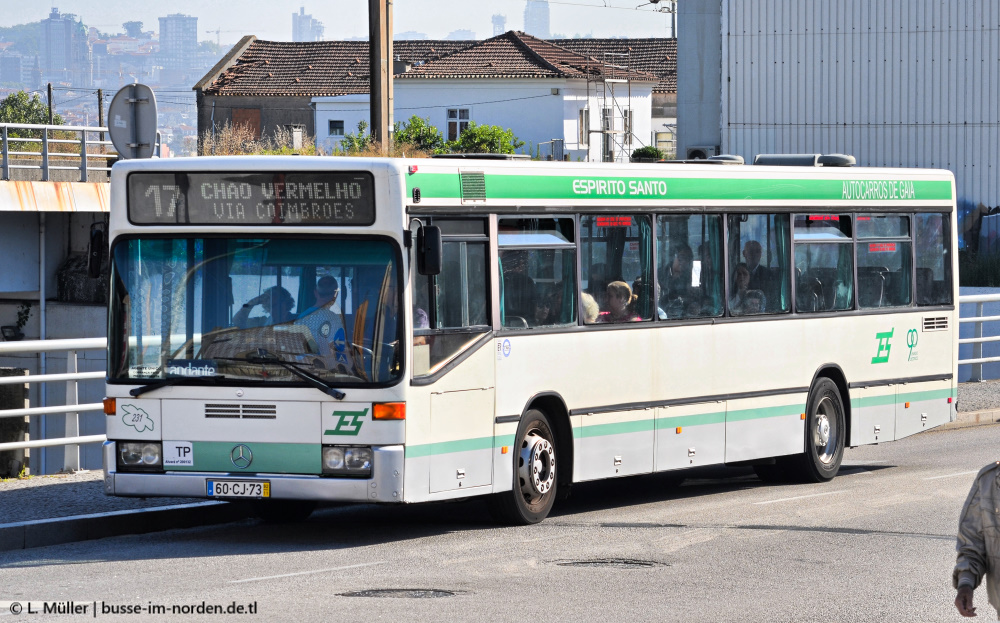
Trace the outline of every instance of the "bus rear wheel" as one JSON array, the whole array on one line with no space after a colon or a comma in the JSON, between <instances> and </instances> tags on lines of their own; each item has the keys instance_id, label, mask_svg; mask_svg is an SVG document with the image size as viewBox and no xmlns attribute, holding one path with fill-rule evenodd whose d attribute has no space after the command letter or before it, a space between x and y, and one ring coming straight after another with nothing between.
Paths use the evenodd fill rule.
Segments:
<instances>
[{"instance_id":1,"label":"bus rear wheel","mask_svg":"<svg viewBox=\"0 0 1000 623\"><path fill-rule=\"evenodd\" d=\"M517 525L526 525L538 523L548 515L556 498L557 482L557 456L554 430L546 414L540 410L530 409L522 419L516 437L512 490L494 495L490 500L490 510L494 517L501 522Z\"/></svg>"}]
</instances>

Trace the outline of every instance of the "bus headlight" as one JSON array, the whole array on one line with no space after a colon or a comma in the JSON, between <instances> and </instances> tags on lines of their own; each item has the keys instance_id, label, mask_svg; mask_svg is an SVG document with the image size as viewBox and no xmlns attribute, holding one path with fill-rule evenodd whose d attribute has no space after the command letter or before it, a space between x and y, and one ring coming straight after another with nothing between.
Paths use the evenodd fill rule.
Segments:
<instances>
[{"instance_id":1,"label":"bus headlight","mask_svg":"<svg viewBox=\"0 0 1000 623\"><path fill-rule=\"evenodd\" d=\"M162 447L160 442L118 442L118 466L128 468L135 468L158 469L162 467Z\"/></svg>"},{"instance_id":2,"label":"bus headlight","mask_svg":"<svg viewBox=\"0 0 1000 623\"><path fill-rule=\"evenodd\" d=\"M344 447L324 447L323 452L324 471L333 471L342 470L344 467Z\"/></svg>"},{"instance_id":3,"label":"bus headlight","mask_svg":"<svg viewBox=\"0 0 1000 623\"><path fill-rule=\"evenodd\" d=\"M336 446L323 446L323 473L336 476L370 477L372 469L372 447Z\"/></svg>"}]
</instances>

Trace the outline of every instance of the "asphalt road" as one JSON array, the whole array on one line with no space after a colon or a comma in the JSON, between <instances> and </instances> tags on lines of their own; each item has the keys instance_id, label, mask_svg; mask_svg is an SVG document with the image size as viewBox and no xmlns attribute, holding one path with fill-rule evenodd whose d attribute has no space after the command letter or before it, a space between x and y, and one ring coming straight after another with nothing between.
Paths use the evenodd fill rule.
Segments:
<instances>
[{"instance_id":1,"label":"asphalt road","mask_svg":"<svg viewBox=\"0 0 1000 623\"><path fill-rule=\"evenodd\" d=\"M579 485L543 524L529 527L496 527L479 501L406 507L338 507L322 509L305 523L281 527L248 520L230 524L0 553L0 622L93 619L109 620L202 620L327 622L331 620L566 621L957 621L950 579L958 514L976 470L1000 456L1000 425L926 432L899 442L848 450L841 476L824 485L764 485L747 469L713 468L694 473L679 487L667 476L650 476ZM227 606L256 604L256 613L216 616L197 614L198 604ZM27 614L27 607L41 611L42 601L75 602L79 615ZM982 589L975 594L981 620L995 620ZM144 608L142 614L103 614L127 604ZM21 615L6 615L11 599L20 603ZM167 614L149 614L149 606L164 606Z\"/></svg>"}]
</instances>

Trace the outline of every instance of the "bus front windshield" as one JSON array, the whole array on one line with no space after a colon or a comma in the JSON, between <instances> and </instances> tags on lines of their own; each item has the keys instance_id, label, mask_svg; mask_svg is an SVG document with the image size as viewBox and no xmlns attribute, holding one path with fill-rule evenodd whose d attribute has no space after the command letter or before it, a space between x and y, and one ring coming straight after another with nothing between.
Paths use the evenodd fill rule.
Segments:
<instances>
[{"instance_id":1,"label":"bus front windshield","mask_svg":"<svg viewBox=\"0 0 1000 623\"><path fill-rule=\"evenodd\" d=\"M216 382L302 383L300 371L331 384L364 386L392 383L401 375L401 364L400 269L394 245L386 240L304 239L132 237L118 240L113 248L109 346L109 378L113 381L134 382L187 377L213 377Z\"/></svg>"}]
</instances>

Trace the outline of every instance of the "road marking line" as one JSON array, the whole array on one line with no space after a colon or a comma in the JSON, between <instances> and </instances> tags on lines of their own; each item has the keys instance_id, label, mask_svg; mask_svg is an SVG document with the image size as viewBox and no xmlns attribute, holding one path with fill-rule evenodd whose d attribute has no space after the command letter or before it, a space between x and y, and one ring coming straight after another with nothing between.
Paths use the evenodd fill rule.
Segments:
<instances>
[{"instance_id":1,"label":"road marking line","mask_svg":"<svg viewBox=\"0 0 1000 623\"><path fill-rule=\"evenodd\" d=\"M947 478L969 475L974 474L978 474L980 470L976 470L974 471L970 471L939 476L925 478L922 480L931 480Z\"/></svg>"},{"instance_id":2,"label":"road marking line","mask_svg":"<svg viewBox=\"0 0 1000 623\"><path fill-rule=\"evenodd\" d=\"M846 461L842 462L842 467L854 467L870 465L886 463L889 461L885 460L856 460L854 461Z\"/></svg>"},{"instance_id":3,"label":"road marking line","mask_svg":"<svg viewBox=\"0 0 1000 623\"><path fill-rule=\"evenodd\" d=\"M756 505L761 505L802 499L814 497L823 496L847 492L846 490L837 490L839 491L826 492L792 497L753 503Z\"/></svg>"},{"instance_id":4,"label":"road marking line","mask_svg":"<svg viewBox=\"0 0 1000 623\"><path fill-rule=\"evenodd\" d=\"M242 583L256 581L291 577L337 571L345 570L363 567L385 564L383 560L378 562L357 564L338 567L301 572L269 576L251 578L239 580L233 580L229 583Z\"/></svg>"}]
</instances>

